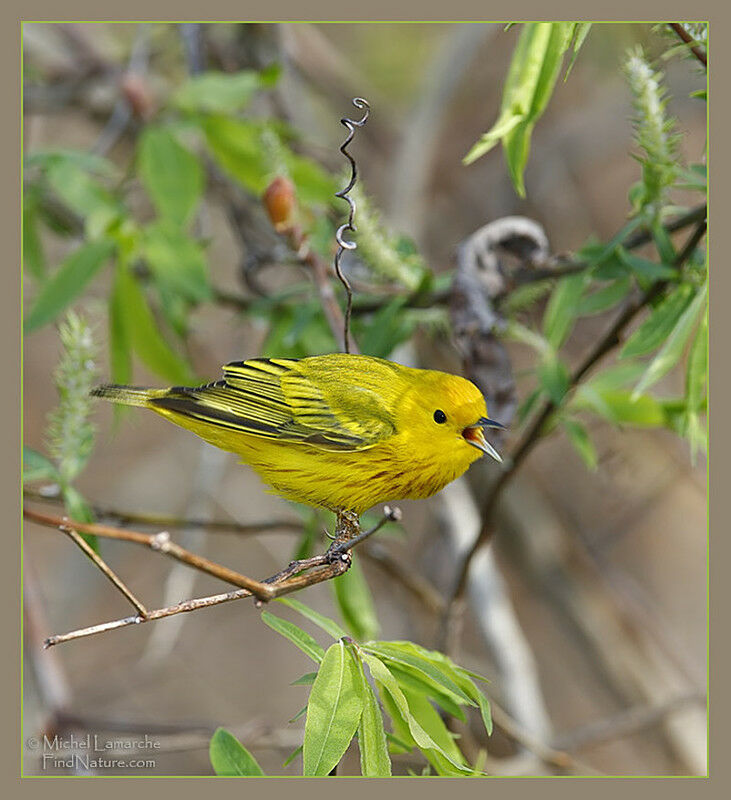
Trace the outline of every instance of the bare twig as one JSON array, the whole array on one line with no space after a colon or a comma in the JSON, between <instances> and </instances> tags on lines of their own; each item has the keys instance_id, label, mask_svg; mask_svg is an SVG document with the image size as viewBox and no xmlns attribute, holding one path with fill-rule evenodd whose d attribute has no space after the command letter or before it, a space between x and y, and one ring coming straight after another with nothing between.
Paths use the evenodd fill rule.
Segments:
<instances>
[{"instance_id":1,"label":"bare twig","mask_svg":"<svg viewBox=\"0 0 731 800\"><path fill-rule=\"evenodd\" d=\"M591 266L590 262L557 255L547 259L540 265L518 267L509 277L506 295L511 289L531 283L570 276L581 272ZM318 290L325 288L325 311L329 325L338 339L342 330L342 315L329 282L329 266L315 254L310 252L301 233L289 244L293 250L300 251L302 262L312 270ZM404 307L419 309L448 304L451 297L451 289L444 289L440 291L403 293L391 292L381 298L354 300L352 315L360 315L374 313L396 297L402 297ZM704 203L665 223L664 228L668 233L673 233L704 220L708 209ZM244 312L248 311L256 299L214 287L214 302ZM651 235L645 228L630 235L621 245L628 250L637 249L651 241ZM281 302L272 304L275 309L287 308L287 300L283 298ZM498 304L501 298L495 298Z\"/></svg>"},{"instance_id":2,"label":"bare twig","mask_svg":"<svg viewBox=\"0 0 731 800\"><path fill-rule=\"evenodd\" d=\"M384 516L374 527L365 532L361 532L357 516L351 512L338 512L334 541L326 553L307 559L292 562L283 570L263 581L257 581L195 555L172 543L167 532L152 535L95 524L77 523L64 518L52 517L24 508L24 516L40 524L61 529L72 526L79 531L138 543L166 553L194 567L243 588L234 591L190 600L137 615L103 623L47 638L43 646L49 647L60 643L207 607L255 595L259 604L336 577L349 569L352 562L350 550L380 529L385 523L399 518L400 510L384 507Z\"/></svg>"},{"instance_id":3,"label":"bare twig","mask_svg":"<svg viewBox=\"0 0 731 800\"><path fill-rule=\"evenodd\" d=\"M696 44L694 39L680 23L669 23L670 27L685 44L689 45L689 49L700 63L707 69L707 54Z\"/></svg>"},{"instance_id":4,"label":"bare twig","mask_svg":"<svg viewBox=\"0 0 731 800\"><path fill-rule=\"evenodd\" d=\"M271 587L193 553L171 541L169 533L165 531L154 534L150 534L93 523L83 523L66 518L43 514L24 507L23 517L45 526L62 530L67 527L72 527L78 532L140 544L158 552L162 553L231 584L247 589L260 599L265 600L271 599L272 595Z\"/></svg>"},{"instance_id":5,"label":"bare twig","mask_svg":"<svg viewBox=\"0 0 731 800\"><path fill-rule=\"evenodd\" d=\"M492 717L496 725L500 726L506 734L535 754L543 761L562 770L571 770L578 774L591 775L601 774L591 766L579 760L574 756L564 751L548 745L524 729L491 698L490 702Z\"/></svg>"},{"instance_id":6,"label":"bare twig","mask_svg":"<svg viewBox=\"0 0 731 800\"><path fill-rule=\"evenodd\" d=\"M129 511L93 504L92 509L96 517L116 521L123 524L130 523L165 529L179 529L200 528L211 533L227 533L249 535L274 531L284 531L296 533L302 531L302 523L296 520L284 519L275 519L254 523L240 523L233 520L209 520L193 517L177 517L172 515ZM56 504L64 503L59 492L53 494L24 487L23 492L24 497L38 501Z\"/></svg>"},{"instance_id":7,"label":"bare twig","mask_svg":"<svg viewBox=\"0 0 731 800\"><path fill-rule=\"evenodd\" d=\"M69 525L64 525L59 529L68 535L72 540L126 598L143 618L147 616L147 610L144 605L140 602L126 585L93 549L77 532L74 528Z\"/></svg>"},{"instance_id":8,"label":"bare twig","mask_svg":"<svg viewBox=\"0 0 731 800\"><path fill-rule=\"evenodd\" d=\"M593 747L615 739L623 738L659 724L669 715L690 704L705 705L706 697L702 692L691 691L657 705L636 706L579 727L561 734L554 739L553 746L561 750L571 751Z\"/></svg>"},{"instance_id":9,"label":"bare twig","mask_svg":"<svg viewBox=\"0 0 731 800\"><path fill-rule=\"evenodd\" d=\"M459 565L455 581L442 620L438 641L441 647L446 643L455 607L464 594L471 561L477 551L491 539L493 531L493 515L502 489L515 473L542 435L544 426L558 406L551 400L547 400L509 457L504 460L502 471L489 492L482 510L482 528L479 535ZM604 336L599 340L570 377L569 386L573 388L594 365L620 342L620 335L639 312L663 293L669 284L667 280L657 282L638 297L628 302ZM676 258L674 266L679 267L689 258L705 234L706 226L705 218L697 226Z\"/></svg>"}]
</instances>

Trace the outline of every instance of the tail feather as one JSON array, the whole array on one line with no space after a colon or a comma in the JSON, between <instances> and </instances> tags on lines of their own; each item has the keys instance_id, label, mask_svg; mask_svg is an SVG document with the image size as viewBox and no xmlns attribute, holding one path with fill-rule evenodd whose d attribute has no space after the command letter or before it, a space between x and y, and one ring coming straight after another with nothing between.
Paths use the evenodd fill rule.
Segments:
<instances>
[{"instance_id":1,"label":"tail feather","mask_svg":"<svg viewBox=\"0 0 731 800\"><path fill-rule=\"evenodd\" d=\"M116 403L132 406L148 406L151 400L166 395L169 389L153 389L141 387L134 387L110 384L95 387L90 393L92 396L101 397Z\"/></svg>"}]
</instances>

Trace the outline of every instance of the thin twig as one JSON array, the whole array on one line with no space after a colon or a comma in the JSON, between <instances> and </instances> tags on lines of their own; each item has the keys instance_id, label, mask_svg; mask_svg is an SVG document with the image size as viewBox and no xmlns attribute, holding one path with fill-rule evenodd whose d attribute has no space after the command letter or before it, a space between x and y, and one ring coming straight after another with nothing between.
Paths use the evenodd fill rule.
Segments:
<instances>
[{"instance_id":1,"label":"thin twig","mask_svg":"<svg viewBox=\"0 0 731 800\"><path fill-rule=\"evenodd\" d=\"M131 523L166 529L170 528L177 529L199 528L214 533L252 534L273 531L301 532L303 525L296 520L278 519L267 520L257 523L240 523L233 521L177 517L171 515L128 511L110 508L94 504L92 509L96 517L116 521L123 524ZM29 488L24 487L23 493L24 497L48 503L61 504L63 501L59 493L50 494Z\"/></svg>"},{"instance_id":2,"label":"thin twig","mask_svg":"<svg viewBox=\"0 0 731 800\"><path fill-rule=\"evenodd\" d=\"M194 568L214 576L228 583L248 590L262 600L272 599L271 587L191 552L171 541L168 531L151 534L93 523L83 523L66 518L43 514L24 507L23 517L45 526L62 530L66 527L73 527L77 532L136 543L169 556Z\"/></svg>"},{"instance_id":3,"label":"thin twig","mask_svg":"<svg viewBox=\"0 0 731 800\"><path fill-rule=\"evenodd\" d=\"M475 541L458 566L456 578L443 615L438 641L440 647L445 647L456 606L464 594L471 562L476 552L491 540L493 529L493 515L502 489L513 476L542 435L545 424L558 406L548 399L509 457L504 459L502 471L490 490L482 510L482 528ZM620 342L620 335L639 312L664 292L670 282L664 279L655 283L639 297L629 301L606 333L596 344L570 377L569 388L575 387L589 370ZM689 258L705 234L706 224L704 219L698 225L675 260L674 266L679 267Z\"/></svg>"},{"instance_id":4,"label":"thin twig","mask_svg":"<svg viewBox=\"0 0 731 800\"><path fill-rule=\"evenodd\" d=\"M301 233L289 242L292 249L300 252L300 261L310 268L322 300L328 322L337 340L343 328L343 317L329 281L329 266L307 247L305 238ZM383 308L384 304L398 297L402 299L404 308L422 309L449 304L452 290L444 289L439 291L406 293L390 292L382 297L358 300L354 298L352 315L373 314ZM534 267L520 267L510 276L512 288L550 279L558 279L579 273L591 266L591 262L555 256L546 264ZM243 312L248 311L259 298L249 297L214 287L214 303ZM707 209L706 204L696 207L668 222L663 227L669 233L674 233L706 219ZM651 233L644 228L630 235L621 245L628 250L636 250L651 241ZM272 303L274 309L279 310L288 307L287 299Z\"/></svg>"},{"instance_id":5,"label":"thin twig","mask_svg":"<svg viewBox=\"0 0 731 800\"><path fill-rule=\"evenodd\" d=\"M688 45L690 50L699 62L707 69L707 54L694 42L696 41L683 27L680 23L669 23L670 27L684 43Z\"/></svg>"},{"instance_id":6,"label":"thin twig","mask_svg":"<svg viewBox=\"0 0 731 800\"><path fill-rule=\"evenodd\" d=\"M126 585L116 574L82 537L77 532L74 528L68 525L64 525L59 529L68 535L72 540L126 598L143 617L147 616L147 610Z\"/></svg>"},{"instance_id":7,"label":"thin twig","mask_svg":"<svg viewBox=\"0 0 731 800\"><path fill-rule=\"evenodd\" d=\"M579 774L593 775L600 774L597 770L568 753L546 744L523 728L499 705L491 697L490 704L492 717L496 725L499 725L508 736L531 751L546 763L557 767L563 770L572 770Z\"/></svg>"},{"instance_id":8,"label":"thin twig","mask_svg":"<svg viewBox=\"0 0 731 800\"><path fill-rule=\"evenodd\" d=\"M687 705L696 704L704 705L707 699L702 692L692 691L670 699L659 705L636 706L596 721L583 725L559 735L553 741L553 746L561 750L574 750L594 747L609 741L626 737L661 723L666 717Z\"/></svg>"},{"instance_id":9,"label":"thin twig","mask_svg":"<svg viewBox=\"0 0 731 800\"><path fill-rule=\"evenodd\" d=\"M248 597L255 596L259 604L341 575L350 568L352 561L350 550L380 529L384 523L400 517L400 510L384 507L384 518L369 531L361 532L357 516L350 512L338 512L334 541L326 553L307 559L291 562L287 568L263 581L254 580L188 552L171 542L166 532L152 535L95 524L77 523L64 518L52 517L24 508L24 516L42 525L58 528L73 526L79 531L142 544L166 553L192 566L236 585L244 587L231 592L184 601L180 603L133 616L95 625L47 638L43 645L47 648L60 643L158 619Z\"/></svg>"}]
</instances>

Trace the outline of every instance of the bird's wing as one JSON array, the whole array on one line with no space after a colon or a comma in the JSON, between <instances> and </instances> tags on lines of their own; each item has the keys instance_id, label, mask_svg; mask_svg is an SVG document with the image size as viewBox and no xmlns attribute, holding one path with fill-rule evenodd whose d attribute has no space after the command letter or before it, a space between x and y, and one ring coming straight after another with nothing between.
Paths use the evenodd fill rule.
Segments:
<instances>
[{"instance_id":1,"label":"bird's wing","mask_svg":"<svg viewBox=\"0 0 731 800\"><path fill-rule=\"evenodd\" d=\"M262 437L304 443L330 450L361 450L371 447L394 430L386 411L375 392L346 386L341 382L310 378L299 369L298 359L254 359L224 365L224 379L201 387L191 388L176 387L162 397L153 400L151 404L221 427Z\"/></svg>"}]
</instances>

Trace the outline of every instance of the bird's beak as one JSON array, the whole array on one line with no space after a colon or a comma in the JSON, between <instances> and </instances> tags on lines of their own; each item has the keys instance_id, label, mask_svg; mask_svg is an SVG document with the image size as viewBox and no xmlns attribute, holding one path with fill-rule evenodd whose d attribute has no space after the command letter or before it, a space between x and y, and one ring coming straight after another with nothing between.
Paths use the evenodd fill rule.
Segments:
<instances>
[{"instance_id":1,"label":"bird's beak","mask_svg":"<svg viewBox=\"0 0 731 800\"><path fill-rule=\"evenodd\" d=\"M465 428L462 433L463 438L470 444L488 454L499 462L502 462L502 458L495 448L489 443L485 437L485 428L493 428L502 430L506 429L503 425L493 420L486 418L480 418L476 423Z\"/></svg>"}]
</instances>

